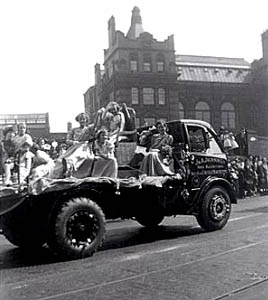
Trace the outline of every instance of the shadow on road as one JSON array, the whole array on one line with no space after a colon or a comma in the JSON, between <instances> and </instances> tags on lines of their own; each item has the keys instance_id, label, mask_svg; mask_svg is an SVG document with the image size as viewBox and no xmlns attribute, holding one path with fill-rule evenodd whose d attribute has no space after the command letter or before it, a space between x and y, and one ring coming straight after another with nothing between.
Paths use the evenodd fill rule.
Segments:
<instances>
[{"instance_id":1,"label":"shadow on road","mask_svg":"<svg viewBox=\"0 0 268 300\"><path fill-rule=\"evenodd\" d=\"M127 228L126 230L119 229L115 229L108 232L106 239L102 247L99 251L102 251L110 249L115 249L127 247L136 245L145 244L151 243L157 241L171 239L175 239L180 237L187 236L196 235L205 232L205 231L198 227L188 226L166 226L162 225L154 228L138 227Z\"/></svg>"},{"instance_id":2,"label":"shadow on road","mask_svg":"<svg viewBox=\"0 0 268 300\"><path fill-rule=\"evenodd\" d=\"M121 228L108 230L104 244L98 251L106 251L110 249L116 249L151 243L157 241L170 239L174 239L185 236L197 235L204 232L201 228L189 226L163 226L165 225L152 228L139 227ZM0 270L39 265L52 264L65 261L60 258L53 255L46 246L39 249L24 251L19 248L15 248L11 245L9 245L0 251Z\"/></svg>"},{"instance_id":3,"label":"shadow on road","mask_svg":"<svg viewBox=\"0 0 268 300\"><path fill-rule=\"evenodd\" d=\"M0 252L0 270L7 269L24 267L38 265L54 263L59 262L59 261L56 257L52 255L48 248L44 247L30 251L25 251L19 248L13 248L16 247L11 245L8 249L5 250Z\"/></svg>"}]
</instances>

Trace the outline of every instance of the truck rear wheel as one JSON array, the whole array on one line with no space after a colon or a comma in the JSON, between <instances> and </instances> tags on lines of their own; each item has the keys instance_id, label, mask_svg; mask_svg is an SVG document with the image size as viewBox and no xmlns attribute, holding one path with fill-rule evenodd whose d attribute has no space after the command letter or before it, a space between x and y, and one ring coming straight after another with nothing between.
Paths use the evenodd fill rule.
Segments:
<instances>
[{"instance_id":1,"label":"truck rear wheel","mask_svg":"<svg viewBox=\"0 0 268 300\"><path fill-rule=\"evenodd\" d=\"M200 210L199 214L196 217L198 223L201 227L207 231L213 231L221 229L225 226L230 216L231 210L231 203L229 195L225 189L219 186L215 186L206 192L203 199L201 203Z\"/></svg>"},{"instance_id":2,"label":"truck rear wheel","mask_svg":"<svg viewBox=\"0 0 268 300\"><path fill-rule=\"evenodd\" d=\"M80 197L82 198L74 198L69 200L61 205L51 222L50 226L49 239L48 243L50 248L61 257L69 259L77 259L91 256L101 245L104 239L105 231L105 217L100 207L94 202L86 198Z\"/></svg>"},{"instance_id":3,"label":"truck rear wheel","mask_svg":"<svg viewBox=\"0 0 268 300\"><path fill-rule=\"evenodd\" d=\"M163 221L164 217L163 215L159 214L141 214L136 216L136 221L142 225L142 226L149 227L153 227L157 226Z\"/></svg>"}]
</instances>

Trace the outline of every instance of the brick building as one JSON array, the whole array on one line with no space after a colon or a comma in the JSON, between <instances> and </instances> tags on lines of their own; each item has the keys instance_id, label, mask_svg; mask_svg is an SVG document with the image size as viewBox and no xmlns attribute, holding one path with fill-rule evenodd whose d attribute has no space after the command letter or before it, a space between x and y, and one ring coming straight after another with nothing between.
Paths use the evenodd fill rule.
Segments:
<instances>
[{"instance_id":1,"label":"brick building","mask_svg":"<svg viewBox=\"0 0 268 300\"><path fill-rule=\"evenodd\" d=\"M17 124L21 122L25 122L27 126L28 131L32 136L37 138L42 137L46 138L49 137L50 132L49 115L48 113L37 113L35 114L10 114L0 115L0 132L1 136L2 134L3 129L9 126L14 126L15 128Z\"/></svg>"},{"instance_id":2,"label":"brick building","mask_svg":"<svg viewBox=\"0 0 268 300\"><path fill-rule=\"evenodd\" d=\"M111 101L124 102L135 109L137 114L137 126L145 123L152 124L158 119L169 120L181 118L194 118L208 121L217 129L222 125L236 133L245 126L251 133L260 136L268 136L268 122L267 118L268 110L268 31L262 33L263 57L250 64L242 58L234 58L181 55L175 53L174 40L172 35L163 41L157 41L152 34L144 31L139 8L133 7L130 29L126 35L120 31L116 30L115 18L112 16L108 22L108 33L109 47L104 52L104 69L102 70L99 63L95 65L95 85L89 88L84 95L85 109L93 119L97 109Z\"/></svg>"}]
</instances>

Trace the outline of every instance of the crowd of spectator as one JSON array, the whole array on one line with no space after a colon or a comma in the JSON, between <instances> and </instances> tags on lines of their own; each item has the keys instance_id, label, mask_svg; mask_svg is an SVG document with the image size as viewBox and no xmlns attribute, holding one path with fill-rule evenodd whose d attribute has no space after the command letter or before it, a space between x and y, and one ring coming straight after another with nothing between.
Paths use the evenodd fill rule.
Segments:
<instances>
[{"instance_id":1,"label":"crowd of spectator","mask_svg":"<svg viewBox=\"0 0 268 300\"><path fill-rule=\"evenodd\" d=\"M231 173L234 180L237 192L238 198L244 199L242 198L249 197L258 195L263 195L268 194L268 165L266 157L256 156L249 155L248 157L239 156L230 158L229 166Z\"/></svg>"},{"instance_id":2,"label":"crowd of spectator","mask_svg":"<svg viewBox=\"0 0 268 300\"><path fill-rule=\"evenodd\" d=\"M24 123L20 123L16 128L9 126L3 132L4 137L0 142L0 170L1 180L5 186L9 186L16 182L24 183L27 179L30 173L37 175L38 173L45 174L53 169L53 162L68 149L65 139L59 141L40 138L32 138L30 134L27 132L27 128ZM39 166L42 165L42 168Z\"/></svg>"},{"instance_id":3,"label":"crowd of spectator","mask_svg":"<svg viewBox=\"0 0 268 300\"><path fill-rule=\"evenodd\" d=\"M248 136L247 131L244 127L236 136L231 132L227 130L222 126L219 131L218 135L223 147L228 155L229 159L229 167L232 176L234 180L238 198L242 198L254 196L258 195L263 195L268 193L268 169L267 158L265 157L249 155L248 150Z\"/></svg>"}]
</instances>

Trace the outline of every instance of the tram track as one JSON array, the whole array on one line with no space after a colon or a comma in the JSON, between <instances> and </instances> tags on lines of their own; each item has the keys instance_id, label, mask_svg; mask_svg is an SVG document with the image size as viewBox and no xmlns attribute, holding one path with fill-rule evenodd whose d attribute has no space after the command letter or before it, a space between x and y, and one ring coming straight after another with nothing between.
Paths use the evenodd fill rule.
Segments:
<instances>
[{"instance_id":1,"label":"tram track","mask_svg":"<svg viewBox=\"0 0 268 300\"><path fill-rule=\"evenodd\" d=\"M179 268L195 264L227 255L247 249L258 246L268 243L268 238L267 240L261 241L224 251L187 262L178 264L164 268L160 268L152 271L144 272L116 280L113 280L98 284L88 287L78 289L74 289L66 292L55 294L48 296L35 298L35 300L46 300L62 298L63 299L68 296L74 295L75 294L87 292L96 289L102 289L102 288L137 279L141 278L155 274L173 270ZM253 283L252 283L242 287L238 289L234 289L233 291L212 299L210 300L218 300L226 298L231 293L235 293L246 288L250 288ZM254 283L260 283L268 280L268 279L264 279Z\"/></svg>"},{"instance_id":2,"label":"tram track","mask_svg":"<svg viewBox=\"0 0 268 300\"><path fill-rule=\"evenodd\" d=\"M237 289L232 290L228 292L214 298L208 299L211 300L219 300L226 299L233 296L234 295L247 290L251 288L261 284L265 282L268 282L268 278L263 278L265 279L260 279L256 281L249 284L243 286Z\"/></svg>"}]
</instances>

